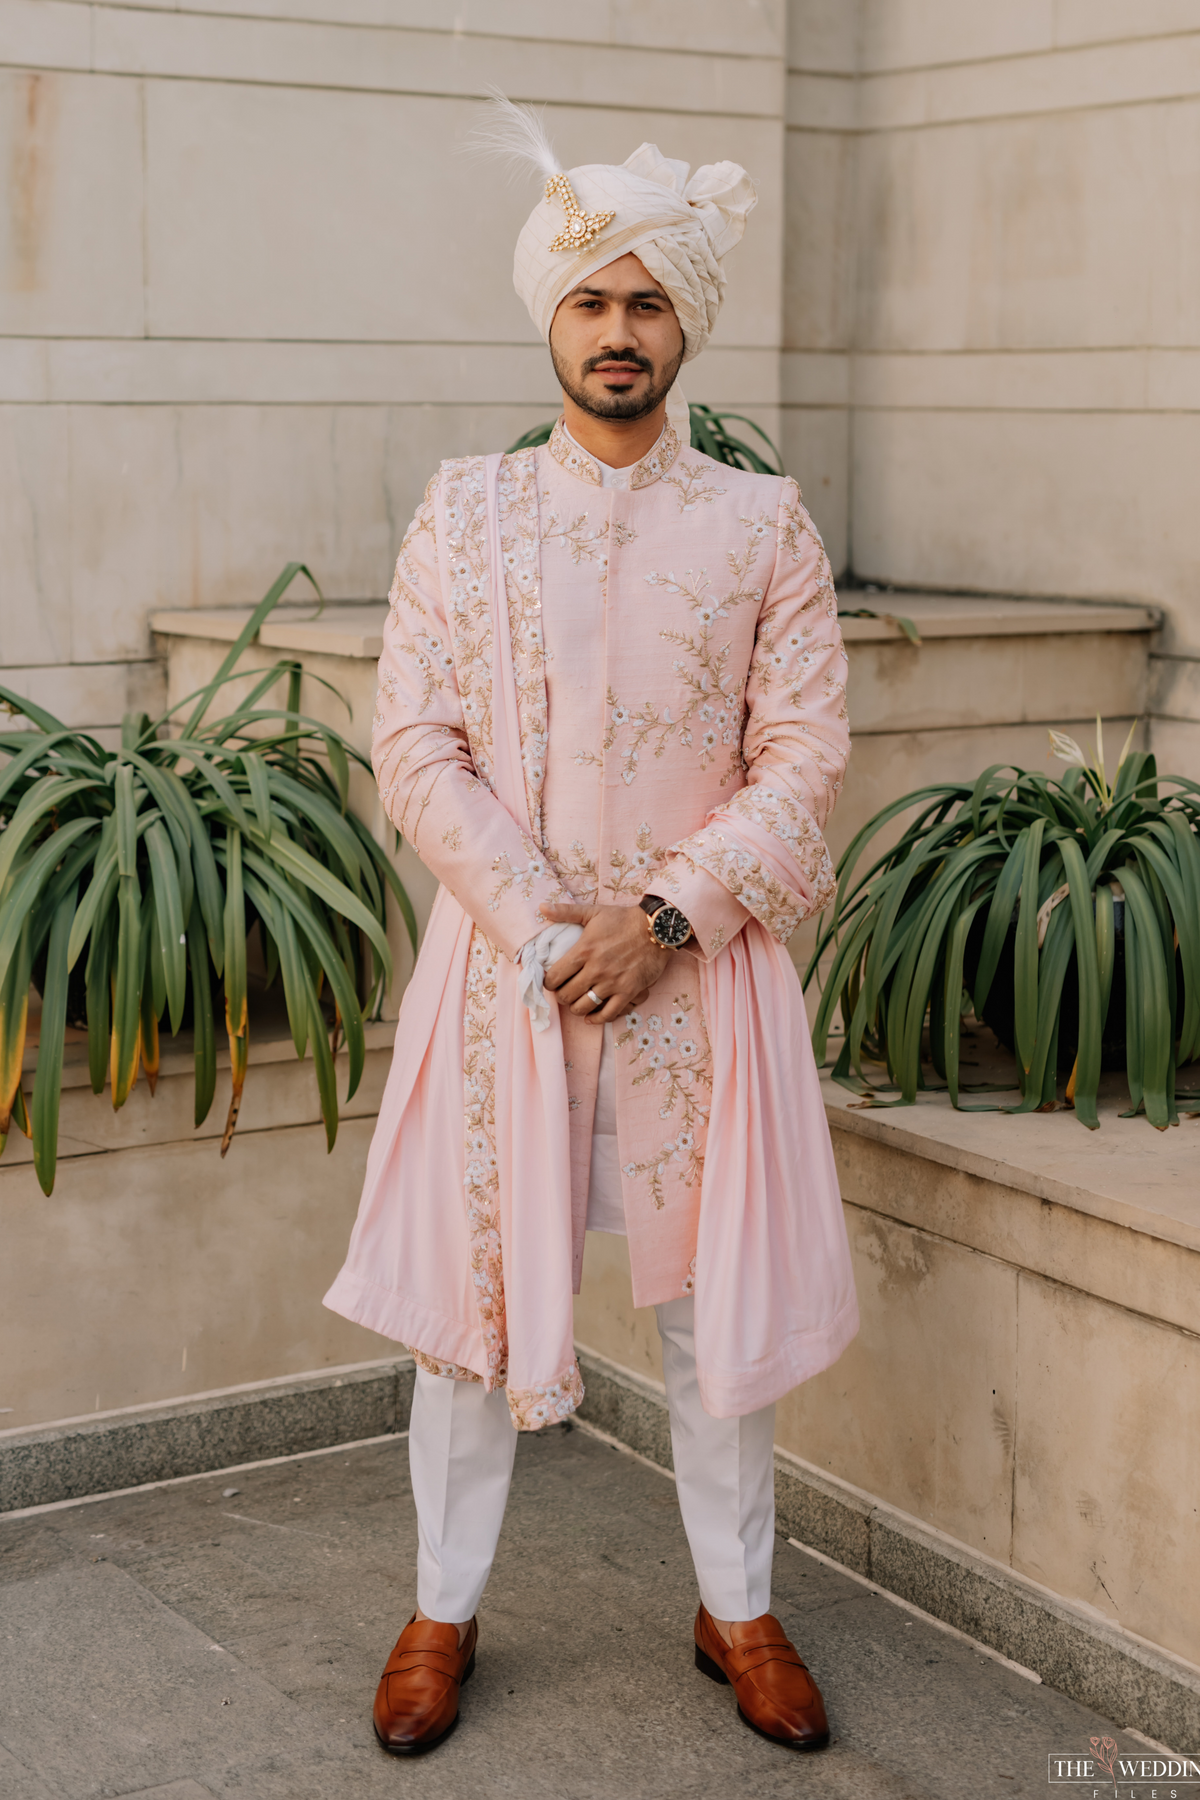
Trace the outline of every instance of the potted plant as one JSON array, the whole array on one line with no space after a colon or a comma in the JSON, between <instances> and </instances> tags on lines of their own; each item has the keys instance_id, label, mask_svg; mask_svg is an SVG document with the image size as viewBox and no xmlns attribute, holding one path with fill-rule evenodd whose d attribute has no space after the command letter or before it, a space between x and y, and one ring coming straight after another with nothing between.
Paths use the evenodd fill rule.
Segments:
<instances>
[{"instance_id":1,"label":"potted plant","mask_svg":"<svg viewBox=\"0 0 1200 1800\"><path fill-rule=\"evenodd\" d=\"M391 973L385 905L390 888L416 947L415 916L390 859L347 805L350 759L369 766L338 732L300 712L300 664L282 661L256 672L252 689L230 712L210 716L242 655L295 576L309 570L291 562L263 597L209 684L157 721L126 714L119 748L112 750L2 687L0 701L29 726L0 738L0 979L0 1151L12 1121L32 1137L35 1168L45 1194L53 1189L68 997L86 1014L89 1070L94 1093L110 1081L113 1107L123 1106L143 1067L153 1093L158 1071L160 1022L177 1034L189 1013L194 1039L196 1125L210 1110L217 1078L213 988L223 1000L232 1069L232 1098L220 1148L225 1155L236 1125L249 1055L247 936L257 921L268 981L280 980L297 1056L311 1044L328 1146L334 1144L339 1116L333 1057L344 1036L352 1095L364 1072L364 1024ZM28 1106L21 1086L30 981L36 969L43 1003L36 1073ZM259 703L286 676L286 706ZM326 983L333 1005L332 1039L322 1003Z\"/></svg>"},{"instance_id":2,"label":"potted plant","mask_svg":"<svg viewBox=\"0 0 1200 1800\"><path fill-rule=\"evenodd\" d=\"M1200 1106L1200 1096L1177 1092L1176 1071L1200 1052L1200 786L1181 777L1158 777L1153 755L1131 751L1132 730L1111 783L1106 776L1100 720L1093 761L1065 733L1050 733L1055 752L1070 768L1062 779L994 764L972 785L932 785L900 798L868 821L841 858L836 902L803 979L809 985L823 959L831 958L813 1033L818 1061L824 1061L832 1017L838 1008L846 1030L832 1077L874 1104L911 1104L924 1083L922 1056L928 1019L928 1055L956 1107L960 1107L959 1043L964 1013L993 1024L1015 1051L1021 1102L1002 1110L1026 1112L1055 1105L1057 1072L1067 1073L1066 1098L1086 1126L1097 1128L1097 1094L1105 1052L1127 1072L1131 1116L1141 1112L1160 1130ZM895 844L855 878L867 844L891 821L917 809ZM863 1059L885 1065L894 1100L866 1078Z\"/></svg>"}]
</instances>

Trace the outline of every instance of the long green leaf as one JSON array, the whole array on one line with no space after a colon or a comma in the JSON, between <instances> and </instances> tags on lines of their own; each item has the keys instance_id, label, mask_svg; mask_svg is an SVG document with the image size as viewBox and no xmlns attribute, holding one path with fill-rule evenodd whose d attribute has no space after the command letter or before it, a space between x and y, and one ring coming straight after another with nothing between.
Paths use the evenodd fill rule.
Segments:
<instances>
[{"instance_id":1,"label":"long green leaf","mask_svg":"<svg viewBox=\"0 0 1200 1800\"><path fill-rule=\"evenodd\" d=\"M307 991L311 979L297 944L294 924L289 910L275 898L267 887L247 871L244 883L248 897L267 921L278 951L289 1023L297 1056L302 1059L308 1046L309 1009Z\"/></svg>"},{"instance_id":2,"label":"long green leaf","mask_svg":"<svg viewBox=\"0 0 1200 1800\"><path fill-rule=\"evenodd\" d=\"M113 1110L122 1107L133 1085L138 1064L143 963L142 919L142 894L135 868L131 873L119 875L117 900L118 916L117 946L114 979L111 1068Z\"/></svg>"},{"instance_id":3,"label":"long green leaf","mask_svg":"<svg viewBox=\"0 0 1200 1800\"><path fill-rule=\"evenodd\" d=\"M157 944L165 981L172 1033L177 1033L181 1025L186 994L186 933L178 867L171 839L162 823L156 823L147 831L145 840L149 857L155 907ZM156 1018L162 1009L156 1006Z\"/></svg>"},{"instance_id":4,"label":"long green leaf","mask_svg":"<svg viewBox=\"0 0 1200 1800\"><path fill-rule=\"evenodd\" d=\"M86 997L88 1028L88 1050L89 1072L93 1093L98 1095L103 1092L109 1065L111 1042L111 973L114 943L116 936L116 918L107 908L91 934L88 961L86 967Z\"/></svg>"},{"instance_id":5,"label":"long green leaf","mask_svg":"<svg viewBox=\"0 0 1200 1800\"><path fill-rule=\"evenodd\" d=\"M332 876L309 854L278 832L269 843L251 834L257 848L283 871L293 876L328 905L363 930L379 952L390 979L392 958L384 929L373 915L343 882Z\"/></svg>"},{"instance_id":6,"label":"long green leaf","mask_svg":"<svg viewBox=\"0 0 1200 1800\"><path fill-rule=\"evenodd\" d=\"M83 790L96 788L101 784L88 779L65 781L56 776L47 776L39 780L26 791L0 836L0 894L13 870L19 855L53 813L60 809L66 800ZM72 825L82 824L94 828L94 820L71 820Z\"/></svg>"},{"instance_id":7,"label":"long green leaf","mask_svg":"<svg viewBox=\"0 0 1200 1800\"><path fill-rule=\"evenodd\" d=\"M1037 919L1041 845L1044 832L1044 820L1038 819L1031 827L1026 841L1020 889L1020 908L1017 925L1015 963L1015 1031L1018 1060L1025 1075L1030 1074L1037 1046L1038 990L1038 964Z\"/></svg>"},{"instance_id":8,"label":"long green leaf","mask_svg":"<svg viewBox=\"0 0 1200 1800\"><path fill-rule=\"evenodd\" d=\"M78 890L72 886L57 902L50 931L37 1060L31 1111L33 1154L36 1176L45 1195L51 1195L55 1181L68 988L67 946Z\"/></svg>"},{"instance_id":9,"label":"long green leaf","mask_svg":"<svg viewBox=\"0 0 1200 1800\"><path fill-rule=\"evenodd\" d=\"M74 819L51 833L19 870L13 872L11 883L0 905L0 984L4 981L22 931L42 891L73 844L82 837L95 832L95 820L88 818Z\"/></svg>"},{"instance_id":10,"label":"long green leaf","mask_svg":"<svg viewBox=\"0 0 1200 1800\"><path fill-rule=\"evenodd\" d=\"M1079 1003L1079 1023L1074 1095L1075 1109L1081 1121L1091 1129L1098 1129L1097 1100L1101 1066L1101 998L1100 971L1091 890L1087 880L1084 858L1078 843L1073 837L1066 837L1060 847L1070 889L1070 899L1073 915Z\"/></svg>"},{"instance_id":11,"label":"long green leaf","mask_svg":"<svg viewBox=\"0 0 1200 1800\"><path fill-rule=\"evenodd\" d=\"M982 1017L1008 933L1023 878L1029 830L1025 828L1017 833L996 884L986 921L978 966L973 987L973 999L976 1016Z\"/></svg>"},{"instance_id":12,"label":"long green leaf","mask_svg":"<svg viewBox=\"0 0 1200 1800\"><path fill-rule=\"evenodd\" d=\"M1127 864L1121 874L1126 897L1126 967L1127 993L1131 991L1129 979L1131 959L1136 965L1136 981L1132 984L1137 1012L1142 1063L1141 1077L1142 1099L1149 1122L1164 1130L1170 1123L1167 1087L1171 1058L1171 1027L1164 960L1159 949L1161 936L1150 895L1132 864ZM1131 917L1134 923L1134 959L1130 957L1129 933Z\"/></svg>"},{"instance_id":13,"label":"long green leaf","mask_svg":"<svg viewBox=\"0 0 1200 1800\"><path fill-rule=\"evenodd\" d=\"M349 1061L349 1094L353 1095L359 1085L365 1063L365 1042L361 1012L348 972L333 940L311 905L262 857L248 850L247 863L271 889L281 904L278 910L288 912L329 980L343 1021Z\"/></svg>"},{"instance_id":14,"label":"long green leaf","mask_svg":"<svg viewBox=\"0 0 1200 1800\"><path fill-rule=\"evenodd\" d=\"M134 782L135 772L131 764L125 763L118 767L115 778L115 806L117 826L116 838L118 869L121 878L136 875L138 833L137 828L137 816L138 808Z\"/></svg>"},{"instance_id":15,"label":"long green leaf","mask_svg":"<svg viewBox=\"0 0 1200 1800\"><path fill-rule=\"evenodd\" d=\"M22 1083L22 1070L27 1028L29 987L32 959L32 922L26 917L14 954L0 986L0 1137L6 1137Z\"/></svg>"},{"instance_id":16,"label":"long green leaf","mask_svg":"<svg viewBox=\"0 0 1200 1800\"><path fill-rule=\"evenodd\" d=\"M251 800L260 833L269 843L273 830L271 795L267 766L259 755L250 749L242 753L242 763L248 782Z\"/></svg>"},{"instance_id":17,"label":"long green leaf","mask_svg":"<svg viewBox=\"0 0 1200 1800\"><path fill-rule=\"evenodd\" d=\"M1102 1043L1109 1010L1115 959L1115 931L1114 900L1111 886L1104 882L1095 888L1095 935L1100 993L1099 1016Z\"/></svg>"},{"instance_id":18,"label":"long green leaf","mask_svg":"<svg viewBox=\"0 0 1200 1800\"><path fill-rule=\"evenodd\" d=\"M215 1028L212 1001L208 939L198 900L194 900L187 928L189 962L193 1002L194 1062L194 1123L197 1129L203 1124L211 1107L215 1092L216 1075Z\"/></svg>"},{"instance_id":19,"label":"long green leaf","mask_svg":"<svg viewBox=\"0 0 1200 1800\"><path fill-rule=\"evenodd\" d=\"M321 1109L327 1140L327 1152L331 1152L336 1140L339 1117L335 1067L324 1019L321 1013L315 990L311 986L308 990L310 1014L310 1034Z\"/></svg>"}]
</instances>

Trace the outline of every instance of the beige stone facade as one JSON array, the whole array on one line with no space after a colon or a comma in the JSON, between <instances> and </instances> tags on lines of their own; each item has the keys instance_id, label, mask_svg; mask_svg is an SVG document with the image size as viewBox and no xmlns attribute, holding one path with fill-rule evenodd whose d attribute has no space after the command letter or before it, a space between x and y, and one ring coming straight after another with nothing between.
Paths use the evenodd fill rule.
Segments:
<instances>
[{"instance_id":1,"label":"beige stone facade","mask_svg":"<svg viewBox=\"0 0 1200 1800\"><path fill-rule=\"evenodd\" d=\"M746 407L781 439L838 568L898 587L1146 601L1166 608L1151 694L1156 740L1169 764L1200 771L1200 627L1191 532L1200 374L1200 0L641 0L453 0L138 0L12 0L0 18L0 513L7 567L0 602L0 661L8 683L97 726L162 694L146 621L153 608L245 603L291 555L307 557L333 598L366 599L384 592L399 533L439 456L501 446L554 405L550 365L505 277L530 192L460 153L488 81L541 104L565 161L621 157L645 138L691 161L730 155L754 172L761 204L729 268L730 294L713 347L686 373L692 398Z\"/></svg>"}]
</instances>

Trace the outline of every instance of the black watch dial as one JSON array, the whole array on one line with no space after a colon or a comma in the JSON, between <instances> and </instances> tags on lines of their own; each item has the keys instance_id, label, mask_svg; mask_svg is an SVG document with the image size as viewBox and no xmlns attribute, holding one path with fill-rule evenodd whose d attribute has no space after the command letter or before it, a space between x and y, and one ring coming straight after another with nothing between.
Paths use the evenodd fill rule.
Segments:
<instances>
[{"instance_id":1,"label":"black watch dial","mask_svg":"<svg viewBox=\"0 0 1200 1800\"><path fill-rule=\"evenodd\" d=\"M654 914L651 922L654 936L664 948L679 949L686 943L692 934L690 922L684 913L671 905L664 905Z\"/></svg>"}]
</instances>

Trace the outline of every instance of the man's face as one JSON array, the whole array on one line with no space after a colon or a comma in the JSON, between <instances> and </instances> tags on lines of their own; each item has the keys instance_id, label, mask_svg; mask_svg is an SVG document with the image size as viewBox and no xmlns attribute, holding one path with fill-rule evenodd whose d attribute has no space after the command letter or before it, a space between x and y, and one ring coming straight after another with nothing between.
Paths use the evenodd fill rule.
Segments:
<instances>
[{"instance_id":1,"label":"man's face","mask_svg":"<svg viewBox=\"0 0 1200 1800\"><path fill-rule=\"evenodd\" d=\"M636 420L652 412L663 401L678 372L683 356L683 336L671 301L635 255L628 254L590 275L560 301L551 326L550 346L555 372L564 391L579 408L598 419Z\"/></svg>"}]
</instances>

